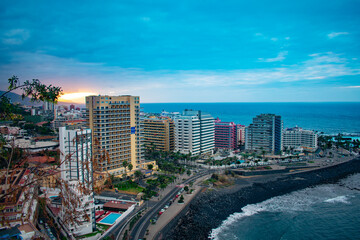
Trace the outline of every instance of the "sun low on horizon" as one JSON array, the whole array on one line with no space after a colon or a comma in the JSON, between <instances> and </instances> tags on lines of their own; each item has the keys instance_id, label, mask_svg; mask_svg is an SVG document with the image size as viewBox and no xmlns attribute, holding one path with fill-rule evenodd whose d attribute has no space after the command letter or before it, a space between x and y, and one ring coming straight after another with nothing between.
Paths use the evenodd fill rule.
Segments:
<instances>
[{"instance_id":1,"label":"sun low on horizon","mask_svg":"<svg viewBox=\"0 0 360 240\"><path fill-rule=\"evenodd\" d=\"M85 97L88 96L93 95L97 95L96 93L84 92L78 92L76 93L65 93L59 97L59 101L61 102L76 103L85 103Z\"/></svg>"}]
</instances>

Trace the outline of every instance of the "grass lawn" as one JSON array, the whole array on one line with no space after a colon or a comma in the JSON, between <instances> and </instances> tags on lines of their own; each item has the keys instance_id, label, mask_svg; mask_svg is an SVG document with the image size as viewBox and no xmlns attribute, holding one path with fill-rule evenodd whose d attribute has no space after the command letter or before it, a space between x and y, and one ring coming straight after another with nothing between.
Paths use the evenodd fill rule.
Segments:
<instances>
[{"instance_id":1,"label":"grass lawn","mask_svg":"<svg viewBox=\"0 0 360 240\"><path fill-rule=\"evenodd\" d=\"M80 239L84 239L97 235L99 233L103 233L98 230L97 231L84 235L77 237L75 238Z\"/></svg>"},{"instance_id":2,"label":"grass lawn","mask_svg":"<svg viewBox=\"0 0 360 240\"><path fill-rule=\"evenodd\" d=\"M141 187L136 183L130 180L128 181L123 182L116 184L115 183L115 187L120 191L132 194L138 194L138 193L143 191L144 189L145 188Z\"/></svg>"},{"instance_id":3,"label":"grass lawn","mask_svg":"<svg viewBox=\"0 0 360 240\"><path fill-rule=\"evenodd\" d=\"M103 229L101 230L106 231L109 227L110 229L110 225L107 225L96 223L96 225L98 229Z\"/></svg>"}]
</instances>

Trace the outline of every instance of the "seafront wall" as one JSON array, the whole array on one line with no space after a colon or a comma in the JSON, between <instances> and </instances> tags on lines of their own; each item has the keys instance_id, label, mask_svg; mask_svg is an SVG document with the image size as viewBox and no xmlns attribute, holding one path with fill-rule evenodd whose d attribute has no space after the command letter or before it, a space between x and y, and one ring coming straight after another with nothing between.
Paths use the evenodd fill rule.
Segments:
<instances>
[{"instance_id":1,"label":"seafront wall","mask_svg":"<svg viewBox=\"0 0 360 240\"><path fill-rule=\"evenodd\" d=\"M208 239L209 234L212 229L217 227L231 214L235 212L241 212L241 208L249 204L258 203L270 198L320 184L333 183L349 175L360 172L360 157L338 165L295 174L281 175L277 174L260 177L248 180L247 184L241 183L237 184L231 188L227 188L208 191L198 195L189 205L186 209L182 212L162 230L162 239L198 239Z\"/></svg>"}]
</instances>

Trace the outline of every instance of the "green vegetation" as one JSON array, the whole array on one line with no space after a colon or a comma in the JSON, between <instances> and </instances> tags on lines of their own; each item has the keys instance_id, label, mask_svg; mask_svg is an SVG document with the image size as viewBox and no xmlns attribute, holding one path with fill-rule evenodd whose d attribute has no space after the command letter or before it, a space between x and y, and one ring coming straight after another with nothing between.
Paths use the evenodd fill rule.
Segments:
<instances>
[{"instance_id":1,"label":"green vegetation","mask_svg":"<svg viewBox=\"0 0 360 240\"><path fill-rule=\"evenodd\" d=\"M136 214L131 220L129 224L129 230L131 230L137 221L141 218L142 212L140 212Z\"/></svg>"},{"instance_id":2,"label":"green vegetation","mask_svg":"<svg viewBox=\"0 0 360 240\"><path fill-rule=\"evenodd\" d=\"M11 103L9 99L6 95L11 92L18 89L21 90L23 99L26 97L30 97L32 101L44 101L56 103L59 97L62 93L61 87L56 87L51 85L47 86L47 85L41 83L38 79L28 80L22 83L20 82L18 77L14 76L8 79L9 85L8 90L0 95L0 120L19 120L23 118L22 113L17 112L17 109L15 105Z\"/></svg>"},{"instance_id":3,"label":"green vegetation","mask_svg":"<svg viewBox=\"0 0 360 240\"><path fill-rule=\"evenodd\" d=\"M113 185L119 190L122 191L134 192L136 194L140 192L144 191L144 188L139 186L136 182L134 182L131 180L126 180L128 181L124 181Z\"/></svg>"},{"instance_id":4,"label":"green vegetation","mask_svg":"<svg viewBox=\"0 0 360 240\"><path fill-rule=\"evenodd\" d=\"M145 200L151 199L150 198L157 195L157 193L156 191L158 188L163 189L167 187L167 185L175 181L176 177L175 176L161 175L155 175L156 178L152 179L149 179L146 181L147 185L143 192L144 194L145 195L141 197Z\"/></svg>"},{"instance_id":5,"label":"green vegetation","mask_svg":"<svg viewBox=\"0 0 360 240\"><path fill-rule=\"evenodd\" d=\"M44 126L38 126L34 124L30 123L26 123L23 128L28 131L28 133L33 135L37 134L44 135L53 135L54 133L54 132L49 126L45 126L45 123Z\"/></svg>"},{"instance_id":6,"label":"green vegetation","mask_svg":"<svg viewBox=\"0 0 360 240\"><path fill-rule=\"evenodd\" d=\"M148 170L152 170L154 166L152 164L148 164L150 165L147 165Z\"/></svg>"},{"instance_id":7,"label":"green vegetation","mask_svg":"<svg viewBox=\"0 0 360 240\"><path fill-rule=\"evenodd\" d=\"M178 199L178 203L184 203L184 199L183 195L181 195L179 201Z\"/></svg>"},{"instance_id":8,"label":"green vegetation","mask_svg":"<svg viewBox=\"0 0 360 240\"><path fill-rule=\"evenodd\" d=\"M198 157L196 156L191 157L191 154L183 154L179 152L175 152L159 151L155 150L155 146L153 145L149 145L151 146L146 146L145 157L147 159L156 161L158 166L160 170L166 173L178 174L177 173L183 174L186 170L179 162L179 160L195 161Z\"/></svg>"},{"instance_id":9,"label":"green vegetation","mask_svg":"<svg viewBox=\"0 0 360 240\"><path fill-rule=\"evenodd\" d=\"M358 139L354 140L350 140L352 139L346 137L339 133L336 137L329 136L325 135L320 135L318 138L318 144L320 148L324 150L329 149L330 149L334 146L337 148L343 148L349 150L353 149L354 150L358 150L360 147L360 142Z\"/></svg>"},{"instance_id":10,"label":"green vegetation","mask_svg":"<svg viewBox=\"0 0 360 240\"><path fill-rule=\"evenodd\" d=\"M40 115L30 116L32 115L26 115L25 114L24 119L26 122L34 123L38 123L44 121L44 117Z\"/></svg>"},{"instance_id":11,"label":"green vegetation","mask_svg":"<svg viewBox=\"0 0 360 240\"><path fill-rule=\"evenodd\" d=\"M87 239L87 238L95 236L95 235L100 233L101 234L102 234L111 227L109 225L105 225L98 223L96 223L96 231L88 234L82 235L75 238L78 239Z\"/></svg>"},{"instance_id":12,"label":"green vegetation","mask_svg":"<svg viewBox=\"0 0 360 240\"><path fill-rule=\"evenodd\" d=\"M98 230L96 231L95 231L91 233L84 235L76 237L78 239L85 239L96 235L100 233L101 235L102 232Z\"/></svg>"},{"instance_id":13,"label":"green vegetation","mask_svg":"<svg viewBox=\"0 0 360 240\"><path fill-rule=\"evenodd\" d=\"M203 182L204 184L208 185L208 184L217 182L219 178L218 175L219 174L212 174L212 176L208 179Z\"/></svg>"},{"instance_id":14,"label":"green vegetation","mask_svg":"<svg viewBox=\"0 0 360 240\"><path fill-rule=\"evenodd\" d=\"M240 163L237 159L236 157L229 157L219 160L215 160L212 158L209 159L205 161L205 164L215 166L229 165L233 163L238 163L238 164Z\"/></svg>"},{"instance_id":15,"label":"green vegetation","mask_svg":"<svg viewBox=\"0 0 360 240\"><path fill-rule=\"evenodd\" d=\"M148 187L147 185L143 192L145 194L142 197L143 200L148 200L152 197L157 195L157 192L153 190L152 191L152 186L148 185Z\"/></svg>"},{"instance_id":16,"label":"green vegetation","mask_svg":"<svg viewBox=\"0 0 360 240\"><path fill-rule=\"evenodd\" d=\"M229 177L225 175L221 175L217 174L213 173L215 174L212 174L211 178L208 179L203 182L203 183L207 185L212 184L216 186L228 186L234 183L233 182L232 180L231 182Z\"/></svg>"},{"instance_id":17,"label":"green vegetation","mask_svg":"<svg viewBox=\"0 0 360 240\"><path fill-rule=\"evenodd\" d=\"M164 188L169 184L175 181L176 177L171 175L155 175L156 177L156 179L150 179L146 181L147 184L162 188Z\"/></svg>"}]
</instances>

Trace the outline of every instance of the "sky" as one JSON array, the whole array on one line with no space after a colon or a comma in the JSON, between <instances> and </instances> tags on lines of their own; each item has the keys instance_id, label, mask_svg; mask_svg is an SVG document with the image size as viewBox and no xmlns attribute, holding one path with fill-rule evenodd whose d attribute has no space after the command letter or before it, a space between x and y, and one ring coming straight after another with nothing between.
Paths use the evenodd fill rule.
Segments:
<instances>
[{"instance_id":1,"label":"sky","mask_svg":"<svg viewBox=\"0 0 360 240\"><path fill-rule=\"evenodd\" d=\"M22 81L35 78L44 83L62 87L65 94L63 99L82 103L85 95L94 94L121 95L139 95L142 102L317 102L360 101L360 1L340 0L265 1L221 0L144 1L132 0L110 1L12 1L2 0L0 6L0 90L7 89L7 78L16 74Z\"/></svg>"}]
</instances>

